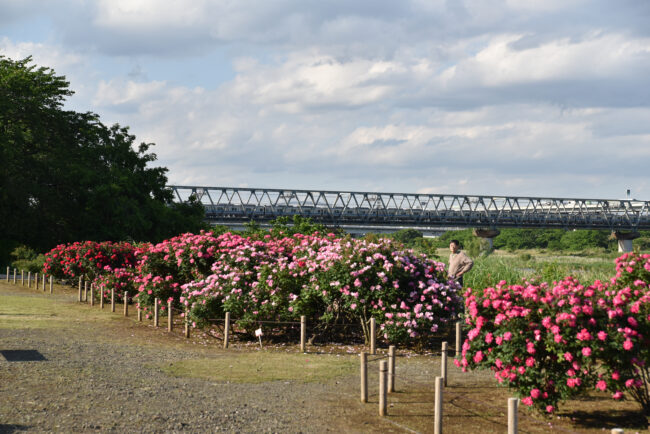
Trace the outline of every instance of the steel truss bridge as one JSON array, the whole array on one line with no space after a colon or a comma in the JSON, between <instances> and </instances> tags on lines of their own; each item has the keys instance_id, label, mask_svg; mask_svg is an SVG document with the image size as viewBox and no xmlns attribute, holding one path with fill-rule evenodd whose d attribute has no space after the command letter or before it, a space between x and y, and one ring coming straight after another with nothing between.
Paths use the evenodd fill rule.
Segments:
<instances>
[{"instance_id":1,"label":"steel truss bridge","mask_svg":"<svg viewBox=\"0 0 650 434\"><path fill-rule=\"evenodd\" d=\"M192 196L205 206L206 220L214 224L237 225L253 220L260 223L266 223L280 217L302 216L329 226L365 228L369 231L394 230L398 228L411 228L427 231L438 231L446 229L467 227L496 229L509 227L522 228L603 229L619 232L628 231L650 230L650 202L631 199L589 199L430 194L325 191L306 190L225 187L169 186L178 202L187 202Z\"/></svg>"}]
</instances>

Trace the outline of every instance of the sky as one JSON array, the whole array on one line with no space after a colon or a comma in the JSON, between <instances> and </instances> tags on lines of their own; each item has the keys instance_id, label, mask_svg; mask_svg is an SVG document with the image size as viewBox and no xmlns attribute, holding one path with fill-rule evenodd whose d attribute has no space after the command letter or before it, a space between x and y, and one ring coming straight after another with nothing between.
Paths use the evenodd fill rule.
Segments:
<instances>
[{"instance_id":1,"label":"sky","mask_svg":"<svg viewBox=\"0 0 650 434\"><path fill-rule=\"evenodd\" d=\"M636 199L650 200L650 2L643 0L352 0L165 0L0 0L0 54L13 59L32 56L36 64L53 68L58 75L65 75L76 94L67 100L67 108L97 113L105 124L128 126L139 142L153 142L158 164L168 168L169 185L183 185L386 192L602 198L624 198L628 188Z\"/></svg>"}]
</instances>

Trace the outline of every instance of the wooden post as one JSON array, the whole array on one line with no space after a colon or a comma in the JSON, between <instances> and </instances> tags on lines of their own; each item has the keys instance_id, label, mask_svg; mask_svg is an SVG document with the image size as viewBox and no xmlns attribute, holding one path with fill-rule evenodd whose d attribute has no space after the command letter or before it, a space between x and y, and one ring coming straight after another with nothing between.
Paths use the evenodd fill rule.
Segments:
<instances>
[{"instance_id":1,"label":"wooden post","mask_svg":"<svg viewBox=\"0 0 650 434\"><path fill-rule=\"evenodd\" d=\"M90 306L94 306L94 283L91 283L90 288Z\"/></svg>"},{"instance_id":2,"label":"wooden post","mask_svg":"<svg viewBox=\"0 0 650 434\"><path fill-rule=\"evenodd\" d=\"M137 318L139 322L142 322L142 309L138 302L137 309Z\"/></svg>"},{"instance_id":3,"label":"wooden post","mask_svg":"<svg viewBox=\"0 0 650 434\"><path fill-rule=\"evenodd\" d=\"M49 290L50 294L53 294L53 278L50 274L49 279Z\"/></svg>"},{"instance_id":4,"label":"wooden post","mask_svg":"<svg viewBox=\"0 0 650 434\"><path fill-rule=\"evenodd\" d=\"M88 281L84 281L84 299L83 301L87 302L88 300Z\"/></svg>"},{"instance_id":5,"label":"wooden post","mask_svg":"<svg viewBox=\"0 0 650 434\"><path fill-rule=\"evenodd\" d=\"M225 314L224 335L223 347L228 349L229 341L230 319L230 312L226 312Z\"/></svg>"},{"instance_id":6,"label":"wooden post","mask_svg":"<svg viewBox=\"0 0 650 434\"><path fill-rule=\"evenodd\" d=\"M16 284L17 280L16 276L17 274L17 270L18 269L14 268L13 277L13 284Z\"/></svg>"},{"instance_id":7,"label":"wooden post","mask_svg":"<svg viewBox=\"0 0 650 434\"><path fill-rule=\"evenodd\" d=\"M386 416L387 414L387 363L386 359L379 362L379 416Z\"/></svg>"},{"instance_id":8,"label":"wooden post","mask_svg":"<svg viewBox=\"0 0 650 434\"><path fill-rule=\"evenodd\" d=\"M460 359L461 355L462 348L461 333L461 321L457 321L455 324L456 333L456 337L455 341L456 345L455 357Z\"/></svg>"},{"instance_id":9,"label":"wooden post","mask_svg":"<svg viewBox=\"0 0 650 434\"><path fill-rule=\"evenodd\" d=\"M102 287L100 284L99 289L100 309L103 309L104 307L104 291L105 287Z\"/></svg>"},{"instance_id":10,"label":"wooden post","mask_svg":"<svg viewBox=\"0 0 650 434\"><path fill-rule=\"evenodd\" d=\"M440 377L436 377L435 382L435 405L434 428L434 434L442 434L442 419L443 397L443 379Z\"/></svg>"},{"instance_id":11,"label":"wooden post","mask_svg":"<svg viewBox=\"0 0 650 434\"><path fill-rule=\"evenodd\" d=\"M154 300L154 327L159 327L159 306L158 301L160 300L156 297Z\"/></svg>"},{"instance_id":12,"label":"wooden post","mask_svg":"<svg viewBox=\"0 0 650 434\"><path fill-rule=\"evenodd\" d=\"M448 343L446 342L442 342L441 365L441 376L443 379L444 386L447 387L447 359Z\"/></svg>"},{"instance_id":13,"label":"wooden post","mask_svg":"<svg viewBox=\"0 0 650 434\"><path fill-rule=\"evenodd\" d=\"M128 291L124 291L123 293L124 311L124 315L125 317L128 316L128 305L129 295Z\"/></svg>"},{"instance_id":14,"label":"wooden post","mask_svg":"<svg viewBox=\"0 0 650 434\"><path fill-rule=\"evenodd\" d=\"M389 346L388 369L388 393L395 393L395 348L394 344Z\"/></svg>"},{"instance_id":15,"label":"wooden post","mask_svg":"<svg viewBox=\"0 0 650 434\"><path fill-rule=\"evenodd\" d=\"M376 322L374 317L370 319L370 354L375 356L376 352Z\"/></svg>"},{"instance_id":16,"label":"wooden post","mask_svg":"<svg viewBox=\"0 0 650 434\"><path fill-rule=\"evenodd\" d=\"M9 278L10 274L10 268L8 265L7 268L6 279L7 283L9 283L10 277Z\"/></svg>"},{"instance_id":17,"label":"wooden post","mask_svg":"<svg viewBox=\"0 0 650 434\"><path fill-rule=\"evenodd\" d=\"M39 278L39 274L37 271L34 276L34 281L35 285L34 286L36 290L38 290Z\"/></svg>"},{"instance_id":18,"label":"wooden post","mask_svg":"<svg viewBox=\"0 0 650 434\"><path fill-rule=\"evenodd\" d=\"M46 290L46 276L44 272L43 274L42 285L42 289L44 293Z\"/></svg>"},{"instance_id":19,"label":"wooden post","mask_svg":"<svg viewBox=\"0 0 650 434\"><path fill-rule=\"evenodd\" d=\"M307 316L303 315L300 318L301 329L300 336L300 351L303 353L307 352L306 351L306 317Z\"/></svg>"},{"instance_id":20,"label":"wooden post","mask_svg":"<svg viewBox=\"0 0 650 434\"><path fill-rule=\"evenodd\" d=\"M32 272L30 271L28 271L28 288L31 288L32 274Z\"/></svg>"},{"instance_id":21,"label":"wooden post","mask_svg":"<svg viewBox=\"0 0 650 434\"><path fill-rule=\"evenodd\" d=\"M190 338L190 333L189 314L189 310L187 307L185 310L185 322L184 320L185 331L184 329L185 338Z\"/></svg>"},{"instance_id":22,"label":"wooden post","mask_svg":"<svg viewBox=\"0 0 650 434\"><path fill-rule=\"evenodd\" d=\"M82 278L80 275L78 285L78 301L81 302L83 301L82 294Z\"/></svg>"},{"instance_id":23,"label":"wooden post","mask_svg":"<svg viewBox=\"0 0 650 434\"><path fill-rule=\"evenodd\" d=\"M24 270L21 270L21 286L24 286Z\"/></svg>"},{"instance_id":24,"label":"wooden post","mask_svg":"<svg viewBox=\"0 0 650 434\"><path fill-rule=\"evenodd\" d=\"M518 413L517 415L518 408L518 404L519 398L508 398L508 434L517 434L518 430Z\"/></svg>"},{"instance_id":25,"label":"wooden post","mask_svg":"<svg viewBox=\"0 0 650 434\"><path fill-rule=\"evenodd\" d=\"M368 386L367 363L367 353L361 351L360 356L360 390L361 402L368 403Z\"/></svg>"},{"instance_id":26,"label":"wooden post","mask_svg":"<svg viewBox=\"0 0 650 434\"><path fill-rule=\"evenodd\" d=\"M171 332L173 329L173 319L172 302L170 299L168 302L168 332Z\"/></svg>"},{"instance_id":27,"label":"wooden post","mask_svg":"<svg viewBox=\"0 0 650 434\"><path fill-rule=\"evenodd\" d=\"M111 288L111 312L115 312L115 292L114 288Z\"/></svg>"}]
</instances>

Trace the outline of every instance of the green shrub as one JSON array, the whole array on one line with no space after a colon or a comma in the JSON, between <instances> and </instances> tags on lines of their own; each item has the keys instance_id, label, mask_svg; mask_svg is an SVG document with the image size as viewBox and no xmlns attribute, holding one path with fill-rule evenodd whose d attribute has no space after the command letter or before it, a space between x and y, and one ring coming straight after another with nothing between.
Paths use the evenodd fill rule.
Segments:
<instances>
[{"instance_id":1,"label":"green shrub","mask_svg":"<svg viewBox=\"0 0 650 434\"><path fill-rule=\"evenodd\" d=\"M43 254L39 254L35 251L27 246L22 245L15 248L11 253L11 257L15 259L11 262L11 267L20 270L30 271L34 273L39 272L42 270L45 261L45 257Z\"/></svg>"}]
</instances>

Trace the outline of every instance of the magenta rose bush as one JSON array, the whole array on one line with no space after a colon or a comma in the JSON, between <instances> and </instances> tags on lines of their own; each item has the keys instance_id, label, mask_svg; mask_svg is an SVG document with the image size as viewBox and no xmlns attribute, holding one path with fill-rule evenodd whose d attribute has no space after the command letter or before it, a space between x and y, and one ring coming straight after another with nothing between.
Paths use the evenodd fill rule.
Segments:
<instances>
[{"instance_id":1,"label":"magenta rose bush","mask_svg":"<svg viewBox=\"0 0 650 434\"><path fill-rule=\"evenodd\" d=\"M557 408L558 402L593 389L609 392L615 400L628 396L639 402L648 415L650 408L648 390L650 353L650 292L647 285L650 268L650 255L625 254L617 260L617 275L608 283L597 281L587 287L572 278L553 283L510 285L502 282L494 288L479 290L468 289L465 294L467 336L462 349L462 358L455 362L464 369L491 368L497 380L515 389L522 398L522 403L550 413Z\"/></svg>"}]
</instances>

